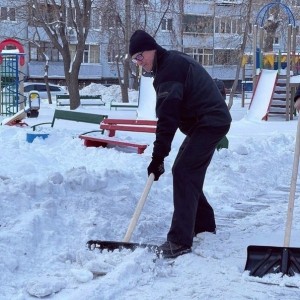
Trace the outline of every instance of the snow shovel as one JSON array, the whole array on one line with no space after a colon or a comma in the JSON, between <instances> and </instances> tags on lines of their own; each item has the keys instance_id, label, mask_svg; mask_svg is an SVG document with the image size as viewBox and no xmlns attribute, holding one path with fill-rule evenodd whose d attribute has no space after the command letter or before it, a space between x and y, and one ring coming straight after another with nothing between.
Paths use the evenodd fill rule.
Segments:
<instances>
[{"instance_id":1,"label":"snow shovel","mask_svg":"<svg viewBox=\"0 0 300 300\"><path fill-rule=\"evenodd\" d=\"M299 163L300 149L300 115L298 121L296 137L296 143L294 156L293 169L290 190L286 224L283 247L262 246L250 245L247 249L247 259L245 267L245 270L250 271L249 275L251 276L262 277L267 274L283 273L281 275L293 276L297 273L300 273L300 248L293 248L289 247L290 242L292 222L294 206L295 194Z\"/></svg>"},{"instance_id":2,"label":"snow shovel","mask_svg":"<svg viewBox=\"0 0 300 300\"><path fill-rule=\"evenodd\" d=\"M154 180L154 174L150 174L146 183L146 185L132 217L126 233L124 237L122 242L113 241L91 240L87 242L87 245L90 250L94 250L96 248L100 250L100 251L104 250L113 251L117 249L121 250L122 249L129 249L133 250L137 248L147 248L151 250L151 251L155 251L157 247L156 245L136 243L131 243L130 240L139 218L149 192L151 187Z\"/></svg>"}]
</instances>

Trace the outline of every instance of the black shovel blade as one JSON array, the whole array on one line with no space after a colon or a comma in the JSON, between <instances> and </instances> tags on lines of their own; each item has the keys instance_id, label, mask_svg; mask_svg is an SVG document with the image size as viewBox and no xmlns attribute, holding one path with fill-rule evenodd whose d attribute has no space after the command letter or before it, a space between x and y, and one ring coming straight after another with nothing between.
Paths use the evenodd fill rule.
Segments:
<instances>
[{"instance_id":1,"label":"black shovel blade","mask_svg":"<svg viewBox=\"0 0 300 300\"><path fill-rule=\"evenodd\" d=\"M137 248L146 248L152 252L155 252L158 247L157 245L149 244L136 243L124 242L109 241L95 240L91 240L87 242L87 246L89 250L99 249L100 251L105 250L110 251L126 249L134 250Z\"/></svg>"},{"instance_id":2,"label":"black shovel blade","mask_svg":"<svg viewBox=\"0 0 300 300\"><path fill-rule=\"evenodd\" d=\"M250 271L249 275L251 276L262 277L267 274L283 273L281 275L294 276L296 272L300 274L300 248L282 247L264 246L260 246L252 245L247 247L247 259L245 267L245 270Z\"/></svg>"}]
</instances>

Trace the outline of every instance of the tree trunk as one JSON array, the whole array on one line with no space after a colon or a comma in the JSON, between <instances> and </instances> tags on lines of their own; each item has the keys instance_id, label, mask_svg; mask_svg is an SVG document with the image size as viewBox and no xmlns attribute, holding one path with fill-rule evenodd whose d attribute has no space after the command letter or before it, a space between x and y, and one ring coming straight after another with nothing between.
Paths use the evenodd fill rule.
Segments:
<instances>
[{"instance_id":1,"label":"tree trunk","mask_svg":"<svg viewBox=\"0 0 300 300\"><path fill-rule=\"evenodd\" d=\"M129 77L130 71L129 58L127 54L126 54L123 63L124 69L124 73L123 71L124 76L123 81L121 85L122 101L126 103L130 102L129 101L128 91L129 85ZM131 0L126 0L125 3L125 45L126 53L129 47L129 43L131 32Z\"/></svg>"},{"instance_id":2,"label":"tree trunk","mask_svg":"<svg viewBox=\"0 0 300 300\"><path fill-rule=\"evenodd\" d=\"M82 62L86 39L89 33L91 13L92 0L78 1L60 0L60 4L56 4L56 1L46 1L47 5L37 0L31 0L29 3L33 10L36 23L44 29L50 40L60 53L63 59L65 77L70 96L70 109L73 110L77 108L80 104L79 89L79 75L80 67ZM76 32L77 41L75 57L71 60L71 55L68 31L68 26L71 26ZM67 14L67 10L69 7L72 21L70 25L68 25ZM48 17L50 12L53 20Z\"/></svg>"},{"instance_id":3,"label":"tree trunk","mask_svg":"<svg viewBox=\"0 0 300 300\"><path fill-rule=\"evenodd\" d=\"M70 110L72 110L77 109L80 105L79 87L79 83L78 79L79 77L79 73L81 62L81 61L75 59L71 67L72 69L72 73L71 71L69 75L70 77L70 81L68 86L69 90L70 100ZM82 53L78 49L77 53L78 57L80 55L83 55L83 50Z\"/></svg>"},{"instance_id":4,"label":"tree trunk","mask_svg":"<svg viewBox=\"0 0 300 300\"><path fill-rule=\"evenodd\" d=\"M249 29L251 13L252 8L252 4L253 0L249 0L247 10L245 30L244 29L243 39L239 52L239 58L240 60L237 66L235 78L232 88L230 93L228 106L229 110L230 110L233 104L233 97L236 92L239 80L240 72L243 60L243 56L245 52L246 45Z\"/></svg>"},{"instance_id":5,"label":"tree trunk","mask_svg":"<svg viewBox=\"0 0 300 300\"><path fill-rule=\"evenodd\" d=\"M80 105L79 85L78 82L78 75L72 73L70 77L70 83L68 86L69 93L70 99L70 110L74 110L78 108Z\"/></svg>"},{"instance_id":6,"label":"tree trunk","mask_svg":"<svg viewBox=\"0 0 300 300\"><path fill-rule=\"evenodd\" d=\"M279 4L275 5L273 8L272 14L271 12L269 16L266 23L264 26L266 33L264 41L264 46L263 48L264 52L271 52L273 51L273 47L274 39L276 35L276 31L280 24L280 22L278 19L280 8Z\"/></svg>"},{"instance_id":7,"label":"tree trunk","mask_svg":"<svg viewBox=\"0 0 300 300\"><path fill-rule=\"evenodd\" d=\"M45 53L43 53L46 59L46 63L44 69L45 73L44 74L44 79L46 86L48 101L49 104L52 104L51 91L50 93L49 82L48 74L49 66L49 59Z\"/></svg>"}]
</instances>

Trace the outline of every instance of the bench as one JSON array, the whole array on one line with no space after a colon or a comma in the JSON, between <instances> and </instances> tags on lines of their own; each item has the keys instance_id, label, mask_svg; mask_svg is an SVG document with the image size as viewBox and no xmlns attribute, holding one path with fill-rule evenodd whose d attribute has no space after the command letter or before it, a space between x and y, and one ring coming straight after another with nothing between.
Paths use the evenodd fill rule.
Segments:
<instances>
[{"instance_id":1,"label":"bench","mask_svg":"<svg viewBox=\"0 0 300 300\"><path fill-rule=\"evenodd\" d=\"M137 109L138 107L138 103L134 103L130 102L129 103L121 102L117 102L113 101L111 102L110 103L110 111L112 108L116 108L114 109L117 110L117 108L122 108Z\"/></svg>"},{"instance_id":2,"label":"bench","mask_svg":"<svg viewBox=\"0 0 300 300\"><path fill-rule=\"evenodd\" d=\"M97 131L90 131L82 134L78 137L84 140L84 145L87 147L105 147L108 145L128 147L133 147L137 148L137 153L142 154L148 145L139 143L134 143L122 140L115 138L116 131L129 131L133 132L154 133L156 132L157 121L153 120L143 120L121 119L114 119L104 118L100 124L100 128L102 131L108 131L108 136L95 136L85 135ZM223 148L228 148L229 143L226 136L216 145L216 150L220 150Z\"/></svg>"},{"instance_id":3,"label":"bench","mask_svg":"<svg viewBox=\"0 0 300 300\"><path fill-rule=\"evenodd\" d=\"M103 115L87 113L74 111L69 111L65 110L55 109L54 115L52 121L53 122L47 122L36 124L30 127L35 131L36 127L37 127L41 125L50 124L52 128L53 127L56 119L66 120L71 121L81 122L99 125L106 117L107 119L107 115Z\"/></svg>"},{"instance_id":4,"label":"bench","mask_svg":"<svg viewBox=\"0 0 300 300\"><path fill-rule=\"evenodd\" d=\"M105 102L103 102L102 97L101 95L92 95L94 96L88 95L80 95L80 102L82 106L105 106ZM59 106L69 106L70 104L70 96L68 95L56 95L56 105Z\"/></svg>"},{"instance_id":5,"label":"bench","mask_svg":"<svg viewBox=\"0 0 300 300\"><path fill-rule=\"evenodd\" d=\"M105 147L108 145L118 146L125 147L132 147L137 148L137 153L142 154L148 145L144 143L137 143L125 141L115 137L116 131L144 132L145 133L156 133L156 128L157 122L154 120L139 120L117 119L103 119L100 125L100 129L108 131L108 136L92 136L84 134L80 135L79 137L84 140L84 145L87 147L98 147L100 146Z\"/></svg>"}]
</instances>

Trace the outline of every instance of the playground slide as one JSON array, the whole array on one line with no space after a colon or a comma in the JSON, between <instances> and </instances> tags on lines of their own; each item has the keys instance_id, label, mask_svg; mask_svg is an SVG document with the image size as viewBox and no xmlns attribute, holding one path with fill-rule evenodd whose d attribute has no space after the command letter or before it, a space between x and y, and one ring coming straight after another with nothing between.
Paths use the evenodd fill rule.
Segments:
<instances>
[{"instance_id":1,"label":"playground slide","mask_svg":"<svg viewBox=\"0 0 300 300\"><path fill-rule=\"evenodd\" d=\"M257 85L252 97L248 112L246 118L249 120L262 120L266 119L266 118L272 97L277 77L277 70L270 70L262 69Z\"/></svg>"},{"instance_id":2,"label":"playground slide","mask_svg":"<svg viewBox=\"0 0 300 300\"><path fill-rule=\"evenodd\" d=\"M25 118L26 118L27 114L25 110L23 109L21 110L13 115L13 116L3 119L1 123L3 125L15 125L19 123Z\"/></svg>"}]
</instances>

